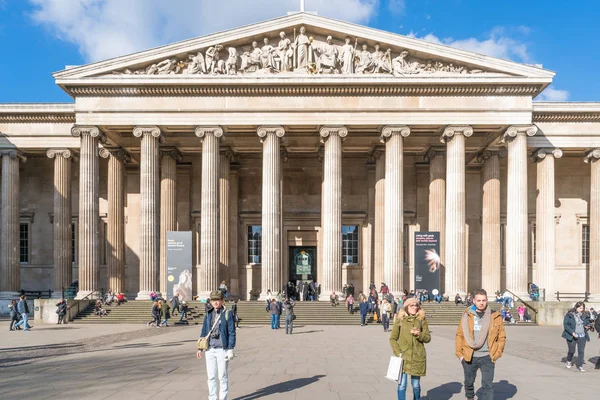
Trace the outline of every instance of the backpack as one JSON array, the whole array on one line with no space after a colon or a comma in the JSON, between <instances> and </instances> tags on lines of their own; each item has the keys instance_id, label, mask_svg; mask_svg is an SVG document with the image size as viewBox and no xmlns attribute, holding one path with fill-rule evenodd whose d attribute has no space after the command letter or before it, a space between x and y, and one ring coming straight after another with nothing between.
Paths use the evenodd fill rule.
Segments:
<instances>
[{"instance_id":1,"label":"backpack","mask_svg":"<svg viewBox=\"0 0 600 400\"><path fill-rule=\"evenodd\" d=\"M598 332L600 335L600 318L596 318L595 322L594 327L597 333Z\"/></svg>"}]
</instances>

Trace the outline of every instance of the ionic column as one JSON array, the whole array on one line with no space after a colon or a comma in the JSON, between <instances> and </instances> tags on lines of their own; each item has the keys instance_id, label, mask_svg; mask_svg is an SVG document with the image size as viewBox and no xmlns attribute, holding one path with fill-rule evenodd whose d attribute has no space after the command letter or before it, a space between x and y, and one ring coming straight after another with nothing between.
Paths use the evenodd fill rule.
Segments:
<instances>
[{"instance_id":1,"label":"ionic column","mask_svg":"<svg viewBox=\"0 0 600 400\"><path fill-rule=\"evenodd\" d=\"M558 149L540 149L534 153L532 162L537 162L537 187L536 210L536 250L537 282L539 287L545 289L548 301L552 299L556 290L555 279L555 190L554 168L555 159L562 157L562 150Z\"/></svg>"},{"instance_id":2,"label":"ionic column","mask_svg":"<svg viewBox=\"0 0 600 400\"><path fill-rule=\"evenodd\" d=\"M538 131L536 126L530 125L526 126L512 126L507 129L502 140L507 143L508 151L507 184L507 215L506 238L506 289L510 290L519 296L527 296L528 248L527 175L527 136L533 136Z\"/></svg>"},{"instance_id":3,"label":"ionic column","mask_svg":"<svg viewBox=\"0 0 600 400\"><path fill-rule=\"evenodd\" d=\"M26 158L16 150L12 149L0 150L0 156L2 160L1 191L0 226L0 269L1 273L0 290L0 298L5 299L11 299L17 297L17 292L21 289L20 278L20 217L19 200L20 184L19 161L26 161Z\"/></svg>"},{"instance_id":4,"label":"ionic column","mask_svg":"<svg viewBox=\"0 0 600 400\"><path fill-rule=\"evenodd\" d=\"M483 162L482 213L482 287L488 292L488 296L494 295L492 294L501 289L501 257L500 234L500 205L501 201L500 194L500 164L499 160L501 152L487 150L478 156L478 161Z\"/></svg>"},{"instance_id":5,"label":"ionic column","mask_svg":"<svg viewBox=\"0 0 600 400\"><path fill-rule=\"evenodd\" d=\"M53 232L54 289L53 297L58 298L62 298L62 288L71 286L72 278L72 241L71 182L71 166L73 159L71 151L67 149L48 149L47 156L54 159L54 167Z\"/></svg>"},{"instance_id":6,"label":"ionic column","mask_svg":"<svg viewBox=\"0 0 600 400\"><path fill-rule=\"evenodd\" d=\"M585 154L584 162L591 164L590 195L590 200L589 204L590 212L588 221L590 233L589 240L590 245L589 256L589 265L588 292L591 292L590 301L596 302L600 301L600 149L595 149Z\"/></svg>"},{"instance_id":7,"label":"ionic column","mask_svg":"<svg viewBox=\"0 0 600 400\"><path fill-rule=\"evenodd\" d=\"M97 127L82 127L74 126L71 131L72 135L81 139L80 151L79 192L79 229L78 260L79 290L75 299L81 299L89 295L93 298L100 296L92 293L101 289L99 285L99 229L100 225L99 214L99 156L98 143L106 140Z\"/></svg>"},{"instance_id":8,"label":"ionic column","mask_svg":"<svg viewBox=\"0 0 600 400\"><path fill-rule=\"evenodd\" d=\"M347 127L323 127L320 131L321 141L324 145L324 168L322 190L322 219L321 224L323 232L323 269L320 300L328 301L332 291L342 296L342 210L342 139L348 135Z\"/></svg>"},{"instance_id":9,"label":"ionic column","mask_svg":"<svg viewBox=\"0 0 600 400\"><path fill-rule=\"evenodd\" d=\"M140 243L139 290L136 300L145 300L150 299L150 292L159 290L158 274L159 270L159 245L160 241L159 224L159 146L161 139L161 130L153 125L148 127L137 127L132 131L135 137L141 138L140 186Z\"/></svg>"},{"instance_id":10,"label":"ionic column","mask_svg":"<svg viewBox=\"0 0 600 400\"><path fill-rule=\"evenodd\" d=\"M221 151L219 158L219 200L220 209L219 218L220 252L219 256L220 266L219 281L225 280L231 295L232 292L230 262L230 231L229 227L230 207L230 193L231 189L230 178L230 165L232 154L231 150Z\"/></svg>"},{"instance_id":11,"label":"ionic column","mask_svg":"<svg viewBox=\"0 0 600 400\"><path fill-rule=\"evenodd\" d=\"M388 286L391 292L396 298L403 289L403 228L404 224L403 199L403 140L410 135L410 129L406 126L387 126L382 129L381 140L386 145L385 166L385 217L384 228L385 232L384 245L384 281Z\"/></svg>"},{"instance_id":12,"label":"ionic column","mask_svg":"<svg viewBox=\"0 0 600 400\"><path fill-rule=\"evenodd\" d=\"M374 250L374 273L372 278L377 288L384 281L384 277L385 231L385 173L385 153L381 151L375 151L373 155L375 159L375 203ZM364 282L364 286L368 289L370 282Z\"/></svg>"},{"instance_id":13,"label":"ionic column","mask_svg":"<svg viewBox=\"0 0 600 400\"><path fill-rule=\"evenodd\" d=\"M164 148L160 150L160 172L161 176L160 183L160 262L159 273L160 289L161 293L169 298L174 295L171 293L167 293L167 280L166 249L166 242L167 231L177 231L177 204L176 199L177 161L181 161L182 157L179 151L174 148Z\"/></svg>"},{"instance_id":14,"label":"ionic column","mask_svg":"<svg viewBox=\"0 0 600 400\"><path fill-rule=\"evenodd\" d=\"M429 162L429 187L428 208L429 212L428 219L428 231L436 231L440 233L440 258L443 266L445 259L445 245L446 203L446 166L445 149L432 148L425 154L425 160Z\"/></svg>"},{"instance_id":15,"label":"ionic column","mask_svg":"<svg viewBox=\"0 0 600 400\"><path fill-rule=\"evenodd\" d=\"M201 220L200 245L200 264L197 268L197 288L199 297L205 299L209 297L211 291L218 289L219 283L220 236L219 231L219 166L220 162L219 153L219 139L223 134L223 129L219 127L197 127L195 133L200 139L202 143L202 157Z\"/></svg>"},{"instance_id":16,"label":"ionic column","mask_svg":"<svg viewBox=\"0 0 600 400\"><path fill-rule=\"evenodd\" d=\"M465 177L465 139L473 134L473 129L469 126L448 126L444 131L441 140L447 144L446 170L446 222L445 271L445 292L450 298L458 292L462 296L466 295L467 285L466 242L466 200Z\"/></svg>"},{"instance_id":17,"label":"ionic column","mask_svg":"<svg viewBox=\"0 0 600 400\"><path fill-rule=\"evenodd\" d=\"M281 215L281 156L280 139L286 134L282 127L265 127L259 127L257 132L263 145L263 167L262 190L262 220L261 289L260 300L266 299L267 289L276 292L282 288L281 243L282 232Z\"/></svg>"},{"instance_id":18,"label":"ionic column","mask_svg":"<svg viewBox=\"0 0 600 400\"><path fill-rule=\"evenodd\" d=\"M108 289L116 293L125 292L125 216L124 212L125 200L125 164L130 162L130 155L123 149L110 149L104 148L100 150L100 156L104 158L108 158L108 212L107 235L107 283Z\"/></svg>"}]
</instances>

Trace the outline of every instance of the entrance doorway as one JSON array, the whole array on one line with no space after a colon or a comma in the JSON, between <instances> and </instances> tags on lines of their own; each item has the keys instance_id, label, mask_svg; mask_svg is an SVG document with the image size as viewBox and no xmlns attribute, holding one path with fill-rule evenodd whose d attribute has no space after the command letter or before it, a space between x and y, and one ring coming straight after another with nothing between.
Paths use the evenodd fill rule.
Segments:
<instances>
[{"instance_id":1,"label":"entrance doorway","mask_svg":"<svg viewBox=\"0 0 600 400\"><path fill-rule=\"evenodd\" d=\"M289 246L289 253L290 257L289 264L289 280L295 283L299 280L306 281L310 281L317 278L317 267L316 246Z\"/></svg>"}]
</instances>

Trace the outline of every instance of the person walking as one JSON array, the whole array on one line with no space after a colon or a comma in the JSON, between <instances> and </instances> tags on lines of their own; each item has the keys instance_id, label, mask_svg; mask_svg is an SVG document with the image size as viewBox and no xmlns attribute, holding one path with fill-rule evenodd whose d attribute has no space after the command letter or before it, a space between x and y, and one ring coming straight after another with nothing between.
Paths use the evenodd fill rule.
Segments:
<instances>
[{"instance_id":1,"label":"person walking","mask_svg":"<svg viewBox=\"0 0 600 400\"><path fill-rule=\"evenodd\" d=\"M285 333L288 334L292 334L293 328L293 321L295 318L294 310L295 302L291 299L289 298L285 298L283 304L283 308L285 311Z\"/></svg>"},{"instance_id":2,"label":"person walking","mask_svg":"<svg viewBox=\"0 0 600 400\"><path fill-rule=\"evenodd\" d=\"M278 321L279 317L279 308L277 302L275 298L273 298L270 303L269 310L268 310L271 316L271 329L278 329L279 323Z\"/></svg>"},{"instance_id":3,"label":"person walking","mask_svg":"<svg viewBox=\"0 0 600 400\"><path fill-rule=\"evenodd\" d=\"M421 391L420 378L426 374L426 357L425 344L430 342L431 337L424 310L421 308L417 299L413 298L407 300L394 323L389 341L394 355L403 359L402 373L398 383L397 396L398 400L405 400L409 374L410 376L414 399L419 400Z\"/></svg>"},{"instance_id":4,"label":"person walking","mask_svg":"<svg viewBox=\"0 0 600 400\"><path fill-rule=\"evenodd\" d=\"M363 326L367 325L366 318L369 311L369 305L366 298L364 296L359 306L360 315L361 319L361 326Z\"/></svg>"},{"instance_id":5,"label":"person walking","mask_svg":"<svg viewBox=\"0 0 600 400\"><path fill-rule=\"evenodd\" d=\"M187 323L187 318L186 316L188 312L189 308L186 301L182 301L181 310L181 314L180 319L178 323L180 324ZM184 322L184 318L186 319Z\"/></svg>"},{"instance_id":6,"label":"person walking","mask_svg":"<svg viewBox=\"0 0 600 400\"><path fill-rule=\"evenodd\" d=\"M456 332L456 355L462 363L464 374L464 382L466 399L475 399L474 384L478 370L481 370L483 392L480 400L494 400L494 394L493 381L496 361L501 357L505 346L506 336L501 314L488 308L488 301L487 292L483 289L479 289L474 292L474 305L466 309L462 316Z\"/></svg>"},{"instance_id":7,"label":"person walking","mask_svg":"<svg viewBox=\"0 0 600 400\"><path fill-rule=\"evenodd\" d=\"M19 315L17 301L13 299L9 305L10 315L10 323L9 330L11 331L16 330L20 330L21 328L16 326L16 323L20 322L19 321Z\"/></svg>"},{"instance_id":8,"label":"person walking","mask_svg":"<svg viewBox=\"0 0 600 400\"><path fill-rule=\"evenodd\" d=\"M354 314L354 298L352 294L349 294L345 301L346 303L347 309L350 314Z\"/></svg>"},{"instance_id":9,"label":"person walking","mask_svg":"<svg viewBox=\"0 0 600 400\"><path fill-rule=\"evenodd\" d=\"M158 301L161 303L160 315L161 313L161 321L160 325L166 327L168 326L167 322L170 317L170 306L168 305L166 301L162 302Z\"/></svg>"},{"instance_id":10,"label":"person walking","mask_svg":"<svg viewBox=\"0 0 600 400\"><path fill-rule=\"evenodd\" d=\"M392 313L392 309L391 305L386 298L382 302L381 312L382 322L384 332L387 332L389 329L389 321Z\"/></svg>"},{"instance_id":11,"label":"person walking","mask_svg":"<svg viewBox=\"0 0 600 400\"><path fill-rule=\"evenodd\" d=\"M586 342L591 340L587 331L590 322L589 319L589 314L585 312L585 302L577 302L572 309L567 312L564 318L563 325L564 329L562 336L567 342L568 349L566 365L567 368L571 368L573 356L577 346L578 354L576 365L578 372L585 372L582 366L584 359L584 354Z\"/></svg>"},{"instance_id":12,"label":"person walking","mask_svg":"<svg viewBox=\"0 0 600 400\"><path fill-rule=\"evenodd\" d=\"M228 367L229 363L234 357L233 351L236 344L236 333L235 322L230 311L224 308L224 293L218 290L210 293L210 302L213 308L205 315L201 333L201 337L209 336L208 347L207 351L197 350L197 358L202 359L204 352L206 362L208 393L209 400L226 400L228 395ZM217 376L219 381L218 398L217 395Z\"/></svg>"},{"instance_id":13,"label":"person walking","mask_svg":"<svg viewBox=\"0 0 600 400\"><path fill-rule=\"evenodd\" d=\"M66 315L67 309L67 305L65 299L60 299L60 301L56 304L57 308L56 312L58 315L58 320L57 324L62 324L64 321L64 316Z\"/></svg>"},{"instance_id":14,"label":"person walking","mask_svg":"<svg viewBox=\"0 0 600 400\"><path fill-rule=\"evenodd\" d=\"M176 315L176 311L179 312L180 312L180 307L179 296L179 292L172 297L170 301L171 303L172 315L174 316Z\"/></svg>"},{"instance_id":15,"label":"person walking","mask_svg":"<svg viewBox=\"0 0 600 400\"><path fill-rule=\"evenodd\" d=\"M148 327L153 326L160 327L160 310L159 306L158 301L154 301L152 307L151 311L153 320L149 322L147 324Z\"/></svg>"},{"instance_id":16,"label":"person walking","mask_svg":"<svg viewBox=\"0 0 600 400\"><path fill-rule=\"evenodd\" d=\"M236 329L239 328L239 320L238 311L237 307L238 299L236 299L231 306L231 308L230 309L234 319L236 327Z\"/></svg>"},{"instance_id":17,"label":"person walking","mask_svg":"<svg viewBox=\"0 0 600 400\"><path fill-rule=\"evenodd\" d=\"M16 328L22 325L24 326L23 330L25 331L29 331L30 327L28 323L28 319L29 309L26 300L26 296L21 294L19 302L17 304L17 308L18 314L23 318L13 326Z\"/></svg>"}]
</instances>

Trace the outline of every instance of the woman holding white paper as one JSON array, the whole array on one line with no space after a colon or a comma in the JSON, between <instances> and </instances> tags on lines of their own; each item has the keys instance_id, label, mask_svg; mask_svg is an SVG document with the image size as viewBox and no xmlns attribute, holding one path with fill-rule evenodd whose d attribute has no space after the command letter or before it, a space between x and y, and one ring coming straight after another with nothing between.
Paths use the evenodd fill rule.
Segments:
<instances>
[{"instance_id":1,"label":"woman holding white paper","mask_svg":"<svg viewBox=\"0 0 600 400\"><path fill-rule=\"evenodd\" d=\"M405 400L408 380L408 374L410 376L414 399L416 400L420 399L421 388L420 385L420 378L426 374L426 356L425 343L429 343L431 339L430 333L426 319L424 310L420 308L418 301L414 298L409 298L404 303L394 323L390 338L390 342L393 353L397 358L401 356L403 361L402 372L398 381L398 400Z\"/></svg>"}]
</instances>

